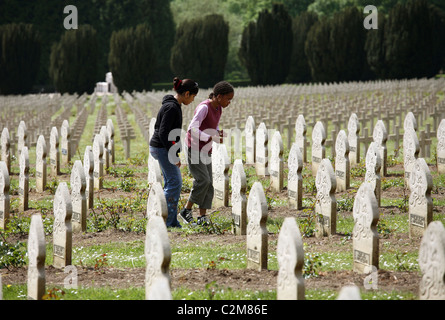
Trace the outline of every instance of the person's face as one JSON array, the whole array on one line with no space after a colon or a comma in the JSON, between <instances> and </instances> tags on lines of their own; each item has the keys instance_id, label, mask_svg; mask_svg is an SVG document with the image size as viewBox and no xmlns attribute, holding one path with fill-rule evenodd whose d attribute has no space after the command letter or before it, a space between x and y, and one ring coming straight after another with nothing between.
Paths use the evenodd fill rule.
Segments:
<instances>
[{"instance_id":1,"label":"person's face","mask_svg":"<svg viewBox=\"0 0 445 320\"><path fill-rule=\"evenodd\" d=\"M183 103L184 105L188 105L193 102L196 96L195 94L190 94L190 93L188 90L184 95L184 99Z\"/></svg>"},{"instance_id":2,"label":"person's face","mask_svg":"<svg viewBox=\"0 0 445 320\"><path fill-rule=\"evenodd\" d=\"M234 96L234 92L231 92L231 93L223 95L218 95L217 98L218 103L224 108L228 107L232 100Z\"/></svg>"}]
</instances>

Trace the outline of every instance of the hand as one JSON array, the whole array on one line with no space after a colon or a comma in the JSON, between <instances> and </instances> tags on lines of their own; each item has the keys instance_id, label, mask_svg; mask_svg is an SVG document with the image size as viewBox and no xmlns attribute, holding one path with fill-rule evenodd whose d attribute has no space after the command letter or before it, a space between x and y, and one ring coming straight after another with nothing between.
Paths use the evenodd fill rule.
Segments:
<instances>
[{"instance_id":1,"label":"hand","mask_svg":"<svg viewBox=\"0 0 445 320\"><path fill-rule=\"evenodd\" d=\"M217 143L222 143L223 141L223 137L218 135L214 135L216 136L212 136L212 140Z\"/></svg>"},{"instance_id":2,"label":"hand","mask_svg":"<svg viewBox=\"0 0 445 320\"><path fill-rule=\"evenodd\" d=\"M181 161L179 161L179 162L175 164L179 169L181 166Z\"/></svg>"},{"instance_id":3,"label":"hand","mask_svg":"<svg viewBox=\"0 0 445 320\"><path fill-rule=\"evenodd\" d=\"M217 132L219 132L219 136L222 137L227 137L227 134L223 132L225 131L221 130L219 131Z\"/></svg>"}]
</instances>

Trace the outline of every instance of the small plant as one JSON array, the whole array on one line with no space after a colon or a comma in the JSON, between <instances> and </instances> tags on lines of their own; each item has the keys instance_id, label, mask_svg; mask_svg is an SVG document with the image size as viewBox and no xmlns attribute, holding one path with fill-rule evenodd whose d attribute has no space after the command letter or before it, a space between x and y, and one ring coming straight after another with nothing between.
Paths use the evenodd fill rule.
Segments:
<instances>
[{"instance_id":1,"label":"small plant","mask_svg":"<svg viewBox=\"0 0 445 320\"><path fill-rule=\"evenodd\" d=\"M15 244L10 244L7 240L8 235L8 231L0 230L0 269L6 268L10 270L11 266L16 268L26 265L25 257L26 253L26 247L25 243L17 241Z\"/></svg>"},{"instance_id":2,"label":"small plant","mask_svg":"<svg viewBox=\"0 0 445 320\"><path fill-rule=\"evenodd\" d=\"M318 277L319 275L319 268L320 268L322 264L320 260L320 256L319 255L314 253L306 252L307 245L306 243L303 245L305 253L303 272L303 277L306 279L313 277Z\"/></svg>"},{"instance_id":3,"label":"small plant","mask_svg":"<svg viewBox=\"0 0 445 320\"><path fill-rule=\"evenodd\" d=\"M57 178L54 178L47 182L46 186L45 186L48 191L49 189L50 194L55 195L59 182L58 182Z\"/></svg>"},{"instance_id":4,"label":"small plant","mask_svg":"<svg viewBox=\"0 0 445 320\"><path fill-rule=\"evenodd\" d=\"M105 272L104 268L108 266L108 262L106 256L108 255L105 253L103 254L102 254L98 257L96 257L95 262L94 269L96 273L105 273Z\"/></svg>"},{"instance_id":5,"label":"small plant","mask_svg":"<svg viewBox=\"0 0 445 320\"><path fill-rule=\"evenodd\" d=\"M361 159L360 163L354 166L351 166L350 170L351 176L352 177L354 178L359 177L364 177L366 173L366 159L364 158L362 159Z\"/></svg>"},{"instance_id":6,"label":"small plant","mask_svg":"<svg viewBox=\"0 0 445 320\"><path fill-rule=\"evenodd\" d=\"M55 288L51 288L53 289L48 289L46 294L42 297L42 300L61 300L61 299L65 294L65 292L61 289Z\"/></svg>"}]
</instances>

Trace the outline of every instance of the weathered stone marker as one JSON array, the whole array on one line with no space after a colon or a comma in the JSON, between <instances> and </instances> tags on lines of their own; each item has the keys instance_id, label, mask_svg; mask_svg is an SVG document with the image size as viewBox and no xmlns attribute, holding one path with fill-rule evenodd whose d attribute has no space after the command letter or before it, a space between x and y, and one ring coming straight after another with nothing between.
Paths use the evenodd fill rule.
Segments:
<instances>
[{"instance_id":1,"label":"weathered stone marker","mask_svg":"<svg viewBox=\"0 0 445 320\"><path fill-rule=\"evenodd\" d=\"M268 139L269 141L268 132L266 126L263 121L258 127L256 134L256 164L255 162L256 168L256 172L258 176L269 176L269 166L268 143Z\"/></svg>"},{"instance_id":2,"label":"weathered stone marker","mask_svg":"<svg viewBox=\"0 0 445 320\"><path fill-rule=\"evenodd\" d=\"M288 191L289 205L291 208L302 209L303 189L302 168L303 170L303 158L300 151L300 147L295 143L293 143L288 157L288 169L289 167L288 176Z\"/></svg>"},{"instance_id":3,"label":"weathered stone marker","mask_svg":"<svg viewBox=\"0 0 445 320\"><path fill-rule=\"evenodd\" d=\"M115 143L114 141L115 133L113 121L110 118L109 120L108 118L106 128L107 126L107 131L109 139L109 144L110 160L110 164L114 164L115 162Z\"/></svg>"},{"instance_id":4,"label":"weathered stone marker","mask_svg":"<svg viewBox=\"0 0 445 320\"><path fill-rule=\"evenodd\" d=\"M76 160L74 164L71 172L70 181L71 191L72 213L72 228L73 232L85 232L87 225L87 203L85 190L86 188L86 179L85 175L84 168L80 160Z\"/></svg>"},{"instance_id":5,"label":"weathered stone marker","mask_svg":"<svg viewBox=\"0 0 445 320\"><path fill-rule=\"evenodd\" d=\"M324 126L322 122L318 121L315 125L312 132L312 174L315 178L318 168L321 162L325 157L325 146L324 146L326 139L326 132Z\"/></svg>"},{"instance_id":6,"label":"weathered stone marker","mask_svg":"<svg viewBox=\"0 0 445 320\"><path fill-rule=\"evenodd\" d=\"M246 164L255 164L256 158L256 151L255 153L256 141L255 142L256 131L255 122L252 116L248 116L245 127L245 140L246 148L245 146L246 160Z\"/></svg>"},{"instance_id":7,"label":"weathered stone marker","mask_svg":"<svg viewBox=\"0 0 445 320\"><path fill-rule=\"evenodd\" d=\"M11 162L10 137L8 128L4 127L2 131L1 138L1 160L5 162L7 166L8 172L9 173L10 173L11 167Z\"/></svg>"},{"instance_id":8,"label":"weathered stone marker","mask_svg":"<svg viewBox=\"0 0 445 320\"><path fill-rule=\"evenodd\" d=\"M436 148L437 160L437 167L438 173L442 174L445 173L445 119L442 119L439 126L437 130L437 144Z\"/></svg>"},{"instance_id":9,"label":"weathered stone marker","mask_svg":"<svg viewBox=\"0 0 445 320\"><path fill-rule=\"evenodd\" d=\"M263 188L261 183L257 181L253 184L248 198L247 211L248 220L246 241L247 243L247 268L260 270L267 269L268 241L268 232L266 227L266 223L268 214L267 202L264 193Z\"/></svg>"},{"instance_id":10,"label":"weathered stone marker","mask_svg":"<svg viewBox=\"0 0 445 320\"><path fill-rule=\"evenodd\" d=\"M246 196L247 184L246 176L241 158L234 161L232 172L231 184L232 190L231 198L232 212L232 217L233 221L232 226L232 230L235 235L246 235L247 217L247 200Z\"/></svg>"},{"instance_id":11,"label":"weathered stone marker","mask_svg":"<svg viewBox=\"0 0 445 320\"><path fill-rule=\"evenodd\" d=\"M384 123L382 120L378 120L374 128L373 135L373 141L376 142L378 148L379 148L381 160L382 161L381 172L381 176L383 177L387 175L387 149L386 144L388 137L387 131Z\"/></svg>"},{"instance_id":12,"label":"weathered stone marker","mask_svg":"<svg viewBox=\"0 0 445 320\"><path fill-rule=\"evenodd\" d=\"M281 135L277 130L272 137L271 142L271 154L269 162L270 185L272 190L276 192L282 192L284 180L283 176L284 172L283 149L283 144L282 140Z\"/></svg>"},{"instance_id":13,"label":"weathered stone marker","mask_svg":"<svg viewBox=\"0 0 445 320\"><path fill-rule=\"evenodd\" d=\"M329 159L322 159L318 168L315 182L317 190L315 209L315 213L317 214L317 229L316 236L321 237L333 235L336 233L336 212L337 204L335 196L336 184L335 174Z\"/></svg>"},{"instance_id":14,"label":"weathered stone marker","mask_svg":"<svg viewBox=\"0 0 445 320\"><path fill-rule=\"evenodd\" d=\"M67 184L64 182L59 183L59 184L55 194L53 203L54 211L53 241L53 266L57 268L63 268L66 266L71 265L72 255L72 225L71 221L72 215L72 206L71 199Z\"/></svg>"},{"instance_id":15,"label":"weathered stone marker","mask_svg":"<svg viewBox=\"0 0 445 320\"><path fill-rule=\"evenodd\" d=\"M46 162L47 154L47 148L45 139L43 135L40 135L37 141L36 150L36 192L42 192L45 190L47 181L47 160Z\"/></svg>"},{"instance_id":16,"label":"weathered stone marker","mask_svg":"<svg viewBox=\"0 0 445 320\"><path fill-rule=\"evenodd\" d=\"M305 119L303 115L299 115L297 118L295 126L295 131L296 135L295 142L299 148L304 163L307 163L307 139L306 135L307 129Z\"/></svg>"},{"instance_id":17,"label":"weathered stone marker","mask_svg":"<svg viewBox=\"0 0 445 320\"><path fill-rule=\"evenodd\" d=\"M0 161L0 229L6 229L10 214L10 197L9 193L10 187L10 179L8 170L5 161Z\"/></svg>"},{"instance_id":18,"label":"weathered stone marker","mask_svg":"<svg viewBox=\"0 0 445 320\"><path fill-rule=\"evenodd\" d=\"M419 266L422 274L422 278L419 287L419 300L445 300L445 229L443 223L439 221L433 221L428 226L422 238L419 250Z\"/></svg>"},{"instance_id":19,"label":"weathered stone marker","mask_svg":"<svg viewBox=\"0 0 445 320\"><path fill-rule=\"evenodd\" d=\"M418 158L413 165L409 181L410 185L409 210L409 215L410 237L415 236L422 236L428 225L432 221L433 215L433 204L431 196L431 192L433 184L433 180L427 164L424 158Z\"/></svg>"},{"instance_id":20,"label":"weathered stone marker","mask_svg":"<svg viewBox=\"0 0 445 320\"><path fill-rule=\"evenodd\" d=\"M287 217L284 221L279 234L277 246L277 258L279 267L277 281L277 300L305 300L305 287L303 275L304 257L303 243L297 223L293 217Z\"/></svg>"},{"instance_id":21,"label":"weathered stone marker","mask_svg":"<svg viewBox=\"0 0 445 320\"><path fill-rule=\"evenodd\" d=\"M50 158L50 167L51 171L50 175L55 178L59 173L60 175L60 162L59 141L59 137L57 127L52 127L50 135L50 150L49 154Z\"/></svg>"},{"instance_id":22,"label":"weathered stone marker","mask_svg":"<svg viewBox=\"0 0 445 320\"><path fill-rule=\"evenodd\" d=\"M161 216L153 215L147 222L145 246L146 269L145 282L145 287L146 299L149 299L152 295L153 287L157 280L166 281L170 285L170 280L169 267L171 259L171 249L166 225L164 220Z\"/></svg>"},{"instance_id":23,"label":"weathered stone marker","mask_svg":"<svg viewBox=\"0 0 445 320\"><path fill-rule=\"evenodd\" d=\"M349 119L348 126L348 135L349 151L349 155L350 165L352 166L360 163L360 135L359 137L360 129L360 124L357 115L354 113L352 113Z\"/></svg>"},{"instance_id":24,"label":"weathered stone marker","mask_svg":"<svg viewBox=\"0 0 445 320\"><path fill-rule=\"evenodd\" d=\"M28 250L28 269L27 292L29 300L41 300L46 292L45 285L46 287L45 269L46 249L45 236L43 224L40 214L35 214L31 216L31 222L29 230L27 252Z\"/></svg>"},{"instance_id":25,"label":"weathered stone marker","mask_svg":"<svg viewBox=\"0 0 445 320\"><path fill-rule=\"evenodd\" d=\"M360 187L356 195L353 207L354 228L353 229L353 271L360 273L368 273L373 266L378 269L379 265L379 238L377 230L377 225L379 217L377 202L375 196L368 183L364 182Z\"/></svg>"},{"instance_id":26,"label":"weathered stone marker","mask_svg":"<svg viewBox=\"0 0 445 320\"><path fill-rule=\"evenodd\" d=\"M86 146L83 160L83 164L86 182L86 186L85 191L86 197L87 209L92 208L93 208L94 200L94 174L93 176L94 168L94 155L91 146Z\"/></svg>"},{"instance_id":27,"label":"weathered stone marker","mask_svg":"<svg viewBox=\"0 0 445 320\"><path fill-rule=\"evenodd\" d=\"M68 120L64 120L61 127L61 164L66 167L70 161L71 159L71 132Z\"/></svg>"},{"instance_id":28,"label":"weathered stone marker","mask_svg":"<svg viewBox=\"0 0 445 320\"><path fill-rule=\"evenodd\" d=\"M167 204L162 186L158 181L151 186L147 202L147 215L148 221L153 216L159 216L163 218L164 222L167 220L168 212Z\"/></svg>"},{"instance_id":29,"label":"weathered stone marker","mask_svg":"<svg viewBox=\"0 0 445 320\"><path fill-rule=\"evenodd\" d=\"M375 142L371 142L368 148L366 155L366 171L364 181L368 183L371 189L374 193L376 197L378 207L380 207L381 201L381 179L380 175L381 169L381 162L380 153L377 146Z\"/></svg>"},{"instance_id":30,"label":"weathered stone marker","mask_svg":"<svg viewBox=\"0 0 445 320\"><path fill-rule=\"evenodd\" d=\"M414 130L412 127L407 127L405 131L403 138L403 149L404 161L405 181L405 185L409 186L410 175L413 169L413 167L419 155L420 147L416 132Z\"/></svg>"},{"instance_id":31,"label":"weathered stone marker","mask_svg":"<svg viewBox=\"0 0 445 320\"><path fill-rule=\"evenodd\" d=\"M23 212L24 211L28 210L29 188L29 158L28 147L24 146L20 152L19 165L20 163L19 186L19 192L18 190L20 202L19 211Z\"/></svg>"},{"instance_id":32,"label":"weathered stone marker","mask_svg":"<svg viewBox=\"0 0 445 320\"><path fill-rule=\"evenodd\" d=\"M94 138L93 146L94 164L94 169L93 173L94 181L94 188L95 190L99 190L103 188L103 173L104 169L103 156L104 150L103 143L102 139L100 135L96 134Z\"/></svg>"},{"instance_id":33,"label":"weathered stone marker","mask_svg":"<svg viewBox=\"0 0 445 320\"><path fill-rule=\"evenodd\" d=\"M350 174L349 151L349 145L347 136L344 130L340 130L337 136L336 141L335 148L336 152L335 165L335 174L337 186L336 192L337 190L339 192L348 190L350 186Z\"/></svg>"},{"instance_id":34,"label":"weathered stone marker","mask_svg":"<svg viewBox=\"0 0 445 320\"><path fill-rule=\"evenodd\" d=\"M228 156L226 146L222 144L213 143L212 161L212 165L213 183L214 191L213 206L218 207L228 207L229 191L229 181L228 172L230 164L230 160Z\"/></svg>"}]
</instances>

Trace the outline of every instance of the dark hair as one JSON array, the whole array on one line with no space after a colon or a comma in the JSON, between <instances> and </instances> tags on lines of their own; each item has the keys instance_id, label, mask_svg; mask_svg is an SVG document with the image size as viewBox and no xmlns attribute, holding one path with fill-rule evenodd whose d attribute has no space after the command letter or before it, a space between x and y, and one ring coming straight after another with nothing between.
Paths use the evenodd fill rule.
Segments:
<instances>
[{"instance_id":1,"label":"dark hair","mask_svg":"<svg viewBox=\"0 0 445 320\"><path fill-rule=\"evenodd\" d=\"M222 95L228 94L234 92L235 92L232 85L226 81L219 81L213 88L213 92L209 95L209 99L211 99L214 97L216 97L221 94Z\"/></svg>"},{"instance_id":2,"label":"dark hair","mask_svg":"<svg viewBox=\"0 0 445 320\"><path fill-rule=\"evenodd\" d=\"M186 79L182 80L177 77L176 76L173 80L174 89L178 94L182 94L188 91L189 91L191 95L197 95L199 91L199 88L198 83L193 80L189 79Z\"/></svg>"}]
</instances>

